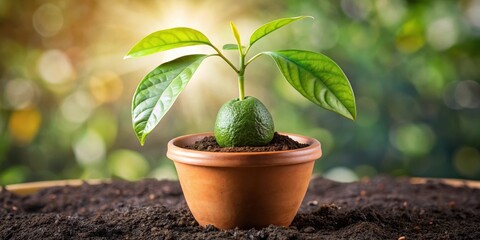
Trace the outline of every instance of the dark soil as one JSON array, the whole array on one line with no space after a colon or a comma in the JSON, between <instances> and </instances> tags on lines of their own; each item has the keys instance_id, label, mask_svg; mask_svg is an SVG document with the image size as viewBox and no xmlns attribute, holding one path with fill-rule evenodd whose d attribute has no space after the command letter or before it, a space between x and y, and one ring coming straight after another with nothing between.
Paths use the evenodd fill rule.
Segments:
<instances>
[{"instance_id":1,"label":"dark soil","mask_svg":"<svg viewBox=\"0 0 480 240\"><path fill-rule=\"evenodd\" d=\"M296 141L287 136L279 134L275 131L273 140L269 144L265 146L253 147L248 146L246 147L220 147L216 141L214 136L204 137L201 141L196 141L194 145L183 146L184 148L202 151L219 152L254 152L277 151L290 150L302 148L309 146L308 144L303 144Z\"/></svg>"},{"instance_id":2,"label":"dark soil","mask_svg":"<svg viewBox=\"0 0 480 240\"><path fill-rule=\"evenodd\" d=\"M311 181L308 192L298 214L290 227L269 226L263 229L237 230L219 230L212 226L203 228L198 225L187 208L178 182L149 180L137 182L115 181L110 184L90 185L86 184L76 187L56 187L43 190L36 194L28 196L18 196L4 189L0 194L0 239L245 239L480 239L480 190L466 187L452 187L435 180L419 185L410 184L408 179L395 179L382 177L349 184L337 183L317 177Z\"/></svg>"}]
</instances>

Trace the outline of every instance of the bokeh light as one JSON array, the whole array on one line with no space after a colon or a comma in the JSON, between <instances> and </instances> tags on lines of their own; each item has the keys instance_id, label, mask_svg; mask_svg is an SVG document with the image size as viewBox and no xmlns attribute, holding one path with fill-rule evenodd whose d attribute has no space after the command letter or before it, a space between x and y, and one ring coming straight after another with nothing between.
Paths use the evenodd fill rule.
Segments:
<instances>
[{"instance_id":1,"label":"bokeh light","mask_svg":"<svg viewBox=\"0 0 480 240\"><path fill-rule=\"evenodd\" d=\"M466 9L466 12L467 18L472 25L476 28L480 30L480 0L474 0L470 1L469 5Z\"/></svg>"},{"instance_id":2,"label":"bokeh light","mask_svg":"<svg viewBox=\"0 0 480 240\"><path fill-rule=\"evenodd\" d=\"M427 39L432 46L438 50L443 50L448 48L454 45L457 41L458 37L457 28L452 18L447 17L436 20L428 26L427 33Z\"/></svg>"},{"instance_id":3,"label":"bokeh light","mask_svg":"<svg viewBox=\"0 0 480 240\"><path fill-rule=\"evenodd\" d=\"M74 142L72 147L75 154L76 160L81 164L87 166L93 166L98 165L105 159L106 155L106 148L102 138L99 135L99 134L92 130L88 130L80 135Z\"/></svg>"},{"instance_id":4,"label":"bokeh light","mask_svg":"<svg viewBox=\"0 0 480 240\"><path fill-rule=\"evenodd\" d=\"M470 80L465 80L463 81L453 82L445 89L444 96L444 102L449 108L458 110L463 109L475 109L480 107L480 83Z\"/></svg>"},{"instance_id":5,"label":"bokeh light","mask_svg":"<svg viewBox=\"0 0 480 240\"><path fill-rule=\"evenodd\" d=\"M422 124L407 124L409 125L402 126L395 130L390 133L390 140L393 146L405 154L411 156L424 155L428 154L431 150L435 143L435 136L432 130L428 125Z\"/></svg>"},{"instance_id":6,"label":"bokeh light","mask_svg":"<svg viewBox=\"0 0 480 240\"><path fill-rule=\"evenodd\" d=\"M141 178L146 176L149 170L149 165L142 155L130 150L121 149L115 151L111 153L108 159L108 168L111 174L118 177L129 180L137 180Z\"/></svg>"},{"instance_id":7,"label":"bokeh light","mask_svg":"<svg viewBox=\"0 0 480 240\"><path fill-rule=\"evenodd\" d=\"M394 27L398 26L404 18L407 12L404 0L379 0L375 1L376 12L380 21L387 27Z\"/></svg>"},{"instance_id":8,"label":"bokeh light","mask_svg":"<svg viewBox=\"0 0 480 240\"><path fill-rule=\"evenodd\" d=\"M119 99L123 92L123 83L119 76L112 72L105 72L94 76L90 78L89 83L90 92L98 104L113 102Z\"/></svg>"},{"instance_id":9,"label":"bokeh light","mask_svg":"<svg viewBox=\"0 0 480 240\"><path fill-rule=\"evenodd\" d=\"M344 167L336 167L327 171L323 176L328 179L340 182L351 182L358 181L359 179L357 175L351 169Z\"/></svg>"},{"instance_id":10,"label":"bokeh light","mask_svg":"<svg viewBox=\"0 0 480 240\"><path fill-rule=\"evenodd\" d=\"M480 152L476 149L472 147L464 146L457 150L454 156L454 165L457 170L463 175L467 177L473 177L480 173Z\"/></svg>"},{"instance_id":11,"label":"bokeh light","mask_svg":"<svg viewBox=\"0 0 480 240\"><path fill-rule=\"evenodd\" d=\"M28 80L22 79L16 79L14 80L8 81L5 87L5 91L4 96L5 96L5 100L11 108L16 109L23 109L35 105L38 98L38 92L37 88L33 82Z\"/></svg>"},{"instance_id":12,"label":"bokeh light","mask_svg":"<svg viewBox=\"0 0 480 240\"><path fill-rule=\"evenodd\" d=\"M460 107L465 108L479 108L480 106L480 84L474 81L470 80L465 80L467 81L459 81L455 89L454 95L456 102Z\"/></svg>"},{"instance_id":13,"label":"bokeh light","mask_svg":"<svg viewBox=\"0 0 480 240\"><path fill-rule=\"evenodd\" d=\"M60 107L61 112L63 117L69 121L75 123L82 123L88 119L91 115L94 109L94 103L91 97L88 93L81 91L77 91L65 98Z\"/></svg>"},{"instance_id":14,"label":"bokeh light","mask_svg":"<svg viewBox=\"0 0 480 240\"><path fill-rule=\"evenodd\" d=\"M419 50L425 44L424 27L418 18L413 18L406 21L400 29L398 30L396 42L397 48L401 51L407 53L413 53Z\"/></svg>"},{"instance_id":15,"label":"bokeh light","mask_svg":"<svg viewBox=\"0 0 480 240\"><path fill-rule=\"evenodd\" d=\"M347 0L342 0L341 3L342 9L347 16L353 19L358 20L363 20L367 18L369 16L372 9L372 4L370 0L361 1Z\"/></svg>"},{"instance_id":16,"label":"bokeh light","mask_svg":"<svg viewBox=\"0 0 480 240\"><path fill-rule=\"evenodd\" d=\"M15 141L19 144L24 145L30 143L37 133L39 129L42 120L42 116L38 110L34 108L19 110L12 113L9 120L9 133L14 141Z\"/></svg>"},{"instance_id":17,"label":"bokeh light","mask_svg":"<svg viewBox=\"0 0 480 240\"><path fill-rule=\"evenodd\" d=\"M61 29L63 25L63 15L61 9L57 5L50 3L45 3L36 10L33 15L33 25L35 29L38 33L44 37L51 37L57 34Z\"/></svg>"},{"instance_id":18,"label":"bokeh light","mask_svg":"<svg viewBox=\"0 0 480 240\"><path fill-rule=\"evenodd\" d=\"M54 48L53 50L48 50L42 53L42 54L38 60L37 67L38 75L43 81L43 85L49 90L53 93L63 95L74 90L75 86L75 81L76 79L73 67L70 60L67 55L63 52Z\"/></svg>"}]
</instances>

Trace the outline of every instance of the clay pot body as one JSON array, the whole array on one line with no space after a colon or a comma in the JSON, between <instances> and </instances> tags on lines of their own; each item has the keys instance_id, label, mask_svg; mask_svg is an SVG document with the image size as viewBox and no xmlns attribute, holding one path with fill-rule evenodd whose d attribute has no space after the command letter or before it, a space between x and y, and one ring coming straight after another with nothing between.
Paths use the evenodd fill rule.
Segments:
<instances>
[{"instance_id":1,"label":"clay pot body","mask_svg":"<svg viewBox=\"0 0 480 240\"><path fill-rule=\"evenodd\" d=\"M320 143L315 139L297 135L282 133L301 143L308 143L309 147L293 150L270 152L247 152L229 153L197 151L183 148L211 134L207 133L182 136L171 140L168 144L167 156L174 161L182 189L188 205L195 219L203 226L210 224L222 229L229 229L237 227L242 229L266 227L271 224L281 226L288 226L292 222L305 195L313 169L314 161L322 155Z\"/></svg>"}]
</instances>

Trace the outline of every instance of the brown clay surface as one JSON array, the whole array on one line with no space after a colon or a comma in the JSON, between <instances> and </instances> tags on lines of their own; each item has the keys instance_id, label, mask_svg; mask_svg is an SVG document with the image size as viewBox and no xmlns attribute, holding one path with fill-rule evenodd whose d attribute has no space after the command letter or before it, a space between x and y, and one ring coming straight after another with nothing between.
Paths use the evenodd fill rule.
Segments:
<instances>
[{"instance_id":1,"label":"brown clay surface","mask_svg":"<svg viewBox=\"0 0 480 240\"><path fill-rule=\"evenodd\" d=\"M303 144L296 141L287 136L279 134L276 132L273 139L269 144L265 146L255 147L221 147L216 143L215 137L211 136L206 137L192 145L183 147L190 149L202 151L219 152L265 152L274 151L291 150L296 149L303 148L308 146L308 144Z\"/></svg>"},{"instance_id":2,"label":"brown clay surface","mask_svg":"<svg viewBox=\"0 0 480 240\"><path fill-rule=\"evenodd\" d=\"M425 184L410 184L408 179L376 178L372 180L346 184L338 183L320 178L311 181L306 197L292 225L288 228L272 226L262 229L220 231L211 226L204 228L199 227L186 207L178 182L149 180L137 182L114 181L110 184L90 185L86 184L76 187L56 187L43 190L36 194L28 196L18 196L4 189L0 194L0 239L245 239L480 239L480 190L466 187L451 187L436 181L430 181Z\"/></svg>"}]
</instances>

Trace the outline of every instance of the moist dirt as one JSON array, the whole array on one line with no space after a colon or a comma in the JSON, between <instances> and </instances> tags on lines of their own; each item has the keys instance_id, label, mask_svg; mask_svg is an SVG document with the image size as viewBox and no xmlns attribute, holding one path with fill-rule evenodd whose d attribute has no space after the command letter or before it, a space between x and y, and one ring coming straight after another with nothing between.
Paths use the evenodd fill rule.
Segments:
<instances>
[{"instance_id":1,"label":"moist dirt","mask_svg":"<svg viewBox=\"0 0 480 240\"><path fill-rule=\"evenodd\" d=\"M308 191L299 211L290 227L271 226L261 229L239 230L241 229L220 230L211 225L205 228L198 226L187 207L179 183L175 181L159 181L150 179L134 182L116 180L112 182L95 185L84 184L80 186L55 187L42 190L36 194L25 196L19 196L4 189L0 193L0 239L247 239L450 239L480 239L480 190L466 187L454 187L444 184L440 181L430 181L425 184L411 184L408 178L398 179L383 177L352 183L339 183L317 177L311 181Z\"/></svg>"},{"instance_id":2,"label":"moist dirt","mask_svg":"<svg viewBox=\"0 0 480 240\"><path fill-rule=\"evenodd\" d=\"M270 143L264 146L254 147L249 146L243 147L222 147L218 145L214 136L209 136L197 141L192 145L183 146L184 148L196 150L200 151L219 152L262 152L277 151L292 150L302 148L309 146L308 144L303 144L296 141L285 135L282 135L275 132L274 137Z\"/></svg>"}]
</instances>

